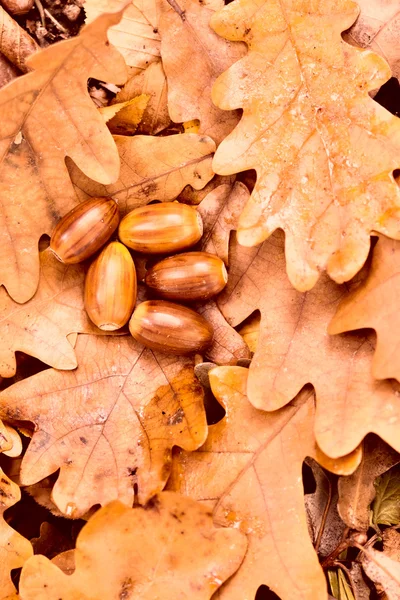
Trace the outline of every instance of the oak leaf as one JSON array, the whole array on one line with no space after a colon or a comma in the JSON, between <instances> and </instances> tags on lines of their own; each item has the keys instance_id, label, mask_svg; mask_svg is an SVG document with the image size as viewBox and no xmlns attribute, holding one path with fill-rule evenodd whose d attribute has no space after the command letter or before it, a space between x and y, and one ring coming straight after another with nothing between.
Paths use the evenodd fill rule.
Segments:
<instances>
[{"instance_id":1,"label":"oak leaf","mask_svg":"<svg viewBox=\"0 0 400 600\"><path fill-rule=\"evenodd\" d=\"M75 166L69 163L71 177L82 200L90 196L112 196L118 203L122 214L153 200L167 201L175 199L185 186L189 184L196 189L201 189L213 176L211 165L215 144L210 138L194 134L186 134L162 137L144 136L114 136L121 162L120 177L115 184L104 186L89 179Z\"/></svg>"},{"instance_id":2,"label":"oak leaf","mask_svg":"<svg viewBox=\"0 0 400 600\"><path fill-rule=\"evenodd\" d=\"M21 494L19 487L12 481L7 476L0 467L0 513L1 517L0 522L0 579L1 583L0 600L6 600L10 597L14 597L15 588L12 582L10 573L12 569L20 568L33 554L33 550L29 541L8 525L4 519L3 514L6 510L20 500Z\"/></svg>"},{"instance_id":3,"label":"oak leaf","mask_svg":"<svg viewBox=\"0 0 400 600\"><path fill-rule=\"evenodd\" d=\"M111 135L87 93L87 80L89 76L103 80L124 82L126 75L126 68L122 58L116 50L108 45L107 28L120 20L121 12L113 14L105 14L83 29L80 35L41 51L29 58L29 65L34 71L18 78L0 90L1 115L0 122L0 177L1 181L0 198L1 209L0 214L1 236L0 269L3 283L12 297L19 302L28 301L33 295L38 285L39 273L38 242L42 233L50 233L58 221L78 201L65 164L66 156L70 157L88 176L105 184L115 181L119 172L119 157Z\"/></svg>"},{"instance_id":4,"label":"oak leaf","mask_svg":"<svg viewBox=\"0 0 400 600\"><path fill-rule=\"evenodd\" d=\"M204 228L203 235L201 242L202 250L218 255L228 266L229 259L228 255L229 249L229 242L230 232L236 229L238 219L242 210L250 195L248 189L243 183L237 181L220 185L214 189L202 200L197 209L202 218Z\"/></svg>"},{"instance_id":5,"label":"oak leaf","mask_svg":"<svg viewBox=\"0 0 400 600\"><path fill-rule=\"evenodd\" d=\"M329 459L318 449L313 432L315 413L313 392L308 389L303 390L291 404L271 414L256 409L247 401L246 392L248 370L241 367L218 367L211 370L209 375L212 391L226 411L226 416L217 424L210 426L207 441L198 451L190 453L180 452L175 457L169 487L203 502L212 509L215 524L236 528L248 535L249 547L243 563L237 574L221 589L220 598L234 600L254 597L259 586L266 583L281 599L322 600L327 597L325 579L309 537L304 506L302 478L302 462L308 456L315 457L320 464L337 473L350 474L359 463L361 455L358 450L349 456L336 460Z\"/></svg>"},{"instance_id":6,"label":"oak leaf","mask_svg":"<svg viewBox=\"0 0 400 600\"><path fill-rule=\"evenodd\" d=\"M213 162L214 171L224 175L248 169L256 169L257 183L239 222L238 239L244 246L254 246L265 240L278 228L284 229L286 237L286 265L289 279L298 290L305 291L313 287L324 269L338 284L351 279L363 265L369 252L371 230L396 238L400 238L400 191L393 178L393 171L399 167L400 120L372 100L368 92L389 80L390 70L385 60L370 51L361 51L345 43L340 34L354 22L358 14L357 4L351 0L316 2L312 6L305 0L277 0L260 2L255 9L250 0L237 0L212 17L211 24L217 33L232 41L246 41L250 52L218 78L213 89L213 101L222 109L243 108L243 116L238 126L219 146Z\"/></svg>"},{"instance_id":7,"label":"oak leaf","mask_svg":"<svg viewBox=\"0 0 400 600\"><path fill-rule=\"evenodd\" d=\"M315 483L315 491L312 493L305 494L304 499L309 533L315 550L321 557L325 557L335 550L342 540L346 526L341 519L337 510L337 502L338 498L337 487L323 468L313 459L307 458L305 462L311 468Z\"/></svg>"},{"instance_id":8,"label":"oak leaf","mask_svg":"<svg viewBox=\"0 0 400 600\"><path fill-rule=\"evenodd\" d=\"M116 95L115 102L124 102L143 94L150 97L148 103L144 111L143 116L136 133L140 134L155 135L167 127L170 123L167 102L167 82L161 61L150 64L146 69L133 77L126 83L120 92Z\"/></svg>"},{"instance_id":9,"label":"oak leaf","mask_svg":"<svg viewBox=\"0 0 400 600\"><path fill-rule=\"evenodd\" d=\"M344 298L329 326L329 331L332 335L346 331L367 328L371 328L375 330L377 337L376 349L372 364L372 372L374 377L378 379L395 378L400 380L400 338L397 333L400 328L400 318L398 308L398 299L400 291L400 242L381 236L374 247L372 263L368 275L355 290Z\"/></svg>"},{"instance_id":10,"label":"oak leaf","mask_svg":"<svg viewBox=\"0 0 400 600\"><path fill-rule=\"evenodd\" d=\"M234 44L218 36L209 25L211 16L224 5L223 0L215 0L198 2L194 0L179 0L169 3L165 0L161 0L160 5L159 29L161 34L161 56L168 83L168 107L171 120L177 123L200 119L200 133L211 136L217 144L234 128L239 118L238 111L228 113L221 110L214 105L211 98L211 87L218 76L233 63L245 54L245 46L241 44Z\"/></svg>"},{"instance_id":11,"label":"oak leaf","mask_svg":"<svg viewBox=\"0 0 400 600\"><path fill-rule=\"evenodd\" d=\"M300 293L292 287L284 271L284 243L282 234L277 232L259 248L246 248L235 243L231 246L229 278L227 286L219 296L217 302L224 316L233 327L237 326L256 310L260 310L261 320L257 348L249 370L248 397L256 408L273 411L293 399L306 383L311 383L315 388L317 401L316 424L316 437L321 448L328 455L334 457L350 453L370 431L377 434L395 449L400 450L398 431L400 419L400 406L398 402L399 386L394 380L376 381L370 373L370 365L374 350L372 334L363 333L328 336L327 326L347 290L347 286L338 286L324 274L315 288L306 293Z\"/></svg>"},{"instance_id":12,"label":"oak leaf","mask_svg":"<svg viewBox=\"0 0 400 600\"><path fill-rule=\"evenodd\" d=\"M240 334L227 323L214 300L211 300L205 304L195 306L196 311L204 316L212 325L214 329L214 337L213 342L209 348L205 351L205 356L208 360L220 365L236 364L239 359L250 359L250 352L246 343Z\"/></svg>"},{"instance_id":13,"label":"oak leaf","mask_svg":"<svg viewBox=\"0 0 400 600\"><path fill-rule=\"evenodd\" d=\"M75 350L79 367L74 371L46 370L11 386L0 394L0 414L12 421L32 421L35 426L34 434L22 462L20 478L22 485L29 485L37 482L60 468L60 475L53 490L52 500L62 512L75 517L82 515L93 505L106 503L117 498L130 505L134 497L134 484L138 485L138 498L141 503L161 489L168 477L171 451L174 444L193 451L204 442L207 432L203 403L203 391L193 372L193 361L189 358L158 354L146 349L129 336L110 337L80 335Z\"/></svg>"},{"instance_id":14,"label":"oak leaf","mask_svg":"<svg viewBox=\"0 0 400 600\"><path fill-rule=\"evenodd\" d=\"M133 0L124 11L121 21L111 28L109 34L110 42L121 52L132 75L142 72L150 64L160 60L160 37L157 30L158 18L158 10L156 0ZM84 8L87 17L86 21L90 23L103 13L120 9L122 0L85 0Z\"/></svg>"},{"instance_id":15,"label":"oak leaf","mask_svg":"<svg viewBox=\"0 0 400 600\"><path fill-rule=\"evenodd\" d=\"M339 479L338 486L339 495L338 508L339 513L343 521L349 528L361 531L367 531L370 525L370 506L374 499L376 494L376 490L374 484L376 478L400 461L400 455L380 440L374 436L368 436L363 443L363 456L360 464L353 474Z\"/></svg>"},{"instance_id":16,"label":"oak leaf","mask_svg":"<svg viewBox=\"0 0 400 600\"><path fill-rule=\"evenodd\" d=\"M400 25L400 12L398 0L356 0L361 10L359 17L354 25L344 34L344 39L354 45L373 50L385 58L391 67L394 76L400 79L400 55L398 50L400 41L399 31Z\"/></svg>"},{"instance_id":17,"label":"oak leaf","mask_svg":"<svg viewBox=\"0 0 400 600\"><path fill-rule=\"evenodd\" d=\"M100 333L100 330L93 326L86 313L83 301L83 289L85 270L81 265L66 265L57 260L49 249L40 253L41 275L38 289L32 299L22 305L17 304L8 295L4 288L0 290L0 374L4 377L12 377L16 372L15 352L20 351L37 358L49 365L58 369L74 369L77 365L74 349L66 337L71 333Z\"/></svg>"},{"instance_id":18,"label":"oak leaf","mask_svg":"<svg viewBox=\"0 0 400 600\"><path fill-rule=\"evenodd\" d=\"M46 558L42 556L34 556L26 565L21 575L21 600L58 600L61 595L64 600L102 598L110 600L121 600L135 597L144 600L163 598L167 600L209 600L214 591L239 568L246 550L246 540L244 535L237 531L214 528L209 511L197 502L169 492L165 492L156 496L144 507L129 508L116 501L101 509L92 517L79 534L74 554L76 567L72 575L66 575Z\"/></svg>"}]
</instances>

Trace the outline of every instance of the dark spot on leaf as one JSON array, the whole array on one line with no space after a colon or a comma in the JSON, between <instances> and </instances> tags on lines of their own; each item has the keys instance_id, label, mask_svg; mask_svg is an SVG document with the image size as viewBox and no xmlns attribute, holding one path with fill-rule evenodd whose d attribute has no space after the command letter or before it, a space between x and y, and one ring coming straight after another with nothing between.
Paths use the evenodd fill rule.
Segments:
<instances>
[{"instance_id":1,"label":"dark spot on leaf","mask_svg":"<svg viewBox=\"0 0 400 600\"><path fill-rule=\"evenodd\" d=\"M79 438L82 443L86 445L88 442L88 441L85 437L81 436Z\"/></svg>"}]
</instances>

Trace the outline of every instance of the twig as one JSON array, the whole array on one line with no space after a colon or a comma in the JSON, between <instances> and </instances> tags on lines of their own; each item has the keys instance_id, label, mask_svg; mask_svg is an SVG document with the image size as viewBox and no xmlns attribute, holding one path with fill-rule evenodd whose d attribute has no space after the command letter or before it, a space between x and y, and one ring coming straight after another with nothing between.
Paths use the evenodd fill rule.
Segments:
<instances>
[{"instance_id":1,"label":"twig","mask_svg":"<svg viewBox=\"0 0 400 600\"><path fill-rule=\"evenodd\" d=\"M348 534L350 530L347 527L343 533L342 539L339 543L337 547L325 558L321 564L321 568L325 568L333 566L338 556L352 544L352 540L348 538Z\"/></svg>"},{"instance_id":2,"label":"twig","mask_svg":"<svg viewBox=\"0 0 400 600\"><path fill-rule=\"evenodd\" d=\"M328 496L327 500L322 517L316 541L314 546L315 552L319 553L318 552L322 538L325 527L328 514L331 505L332 499L332 487L331 482L328 476L324 473L325 476L328 482Z\"/></svg>"},{"instance_id":3,"label":"twig","mask_svg":"<svg viewBox=\"0 0 400 600\"><path fill-rule=\"evenodd\" d=\"M68 33L68 30L62 26L48 10L46 7L44 10L45 15L49 18L60 31L64 33Z\"/></svg>"},{"instance_id":4,"label":"twig","mask_svg":"<svg viewBox=\"0 0 400 600\"><path fill-rule=\"evenodd\" d=\"M40 0L35 0L35 4L38 10L41 20L42 26L45 27L45 15L44 11L43 6Z\"/></svg>"},{"instance_id":5,"label":"twig","mask_svg":"<svg viewBox=\"0 0 400 600\"><path fill-rule=\"evenodd\" d=\"M175 11L179 15L183 22L184 21L186 20L185 11L182 10L176 1L177 0L167 0L168 2Z\"/></svg>"}]
</instances>

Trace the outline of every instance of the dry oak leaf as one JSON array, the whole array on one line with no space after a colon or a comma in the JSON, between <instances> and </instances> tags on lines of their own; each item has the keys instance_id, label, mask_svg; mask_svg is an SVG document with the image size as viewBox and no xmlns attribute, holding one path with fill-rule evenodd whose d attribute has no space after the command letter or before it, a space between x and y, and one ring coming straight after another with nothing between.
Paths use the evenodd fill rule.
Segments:
<instances>
[{"instance_id":1,"label":"dry oak leaf","mask_svg":"<svg viewBox=\"0 0 400 600\"><path fill-rule=\"evenodd\" d=\"M364 570L368 576L375 584L379 584L384 590L386 594L387 600L400 600L400 562L397 561L387 556L385 552L380 552L372 548L363 549L362 564Z\"/></svg>"},{"instance_id":2,"label":"dry oak leaf","mask_svg":"<svg viewBox=\"0 0 400 600\"><path fill-rule=\"evenodd\" d=\"M240 334L227 323L214 300L210 300L208 303L195 306L196 311L203 315L212 325L214 329L214 337L212 345L204 352L207 360L220 365L236 364L239 359L249 359L251 355L248 346Z\"/></svg>"},{"instance_id":3,"label":"dry oak leaf","mask_svg":"<svg viewBox=\"0 0 400 600\"><path fill-rule=\"evenodd\" d=\"M168 109L172 121L177 123L200 119L200 133L208 135L218 144L230 133L237 123L240 115L238 111L232 112L224 112L213 104L211 97L211 89L214 82L219 75L245 54L246 50L244 44L234 44L218 36L209 25L211 16L225 5L223 0L208 0L200 2L193 0L180 0L172 2L174 9L167 0L159 0L160 11L159 28L161 35L161 54L168 85Z\"/></svg>"},{"instance_id":4,"label":"dry oak leaf","mask_svg":"<svg viewBox=\"0 0 400 600\"><path fill-rule=\"evenodd\" d=\"M400 42L400 10L398 0L356 0L361 10L360 16L356 22L344 36L345 40L354 45L373 50L385 58L391 67L394 76L400 79L400 54L399 50Z\"/></svg>"},{"instance_id":5,"label":"dry oak leaf","mask_svg":"<svg viewBox=\"0 0 400 600\"><path fill-rule=\"evenodd\" d=\"M116 498L131 505L134 497L134 485L138 484L138 500L143 502L163 488L169 474L171 447L178 445L190 451L196 449L204 442L207 432L203 403L203 391L193 371L193 359L159 354L146 349L129 336L110 337L79 335L75 350L79 367L74 371L46 370L13 385L0 394L0 415L7 415L10 421L32 421L35 426L34 434L22 462L20 476L22 485L29 485L39 481L60 468L60 475L54 487L52 499L61 512L74 517L82 516L94 504L104 504Z\"/></svg>"},{"instance_id":6,"label":"dry oak leaf","mask_svg":"<svg viewBox=\"0 0 400 600\"><path fill-rule=\"evenodd\" d=\"M322 600L326 597L326 582L308 533L304 502L302 478L302 462L308 456L315 457L320 464L336 473L349 474L359 465L361 455L359 451L336 461L324 456L317 446L313 435L314 409L314 393L308 389L303 390L291 404L271 414L256 409L247 401L246 390L248 370L241 367L216 367L209 374L212 391L227 413L219 423L210 426L207 441L198 451L191 453L181 452L175 455L169 487L203 502L212 509L215 524L236 528L248 535L249 547L240 571L222 588L219 597L228 600L253 600L259 585L266 584L283 600Z\"/></svg>"},{"instance_id":7,"label":"dry oak leaf","mask_svg":"<svg viewBox=\"0 0 400 600\"><path fill-rule=\"evenodd\" d=\"M370 51L362 51L343 42L340 33L352 24L358 15L357 5L351 0L318 0L311 5L308 0L271 0L255 3L250 0L236 0L213 17L211 23L216 32L230 40L245 40L250 52L219 77L213 89L213 101L222 109L243 108L243 116L238 126L219 146L213 162L214 171L224 175L248 169L256 169L257 181L250 199L239 221L238 240L244 246L254 246L265 240L279 227L286 233L286 267L290 281L300 292L311 289L324 269L338 284L351 279L363 265L369 252L371 230L400 238L400 190L394 181L393 172L400 164L400 121L370 98L368 91L380 86L391 76L385 60Z\"/></svg>"},{"instance_id":8,"label":"dry oak leaf","mask_svg":"<svg viewBox=\"0 0 400 600\"><path fill-rule=\"evenodd\" d=\"M89 76L104 80L125 81L126 67L120 54L110 46L107 37L107 28L121 18L121 12L113 14L105 14L83 29L80 35L41 51L29 58L29 65L34 71L13 81L0 90L1 115L0 120L0 270L3 283L12 297L19 302L25 302L35 294L39 278L38 240L43 233L50 233L58 221L78 201L64 161L67 155L91 178L109 184L117 179L119 171L119 156L111 135L87 92L87 80Z\"/></svg>"},{"instance_id":9,"label":"dry oak leaf","mask_svg":"<svg viewBox=\"0 0 400 600\"><path fill-rule=\"evenodd\" d=\"M243 208L250 196L250 194L246 186L240 182L234 182L220 185L214 189L202 200L197 209L202 218L204 227L203 236L201 242L202 250L218 255L224 262L227 266L229 261L228 257L230 232L236 229L238 219Z\"/></svg>"},{"instance_id":10,"label":"dry oak leaf","mask_svg":"<svg viewBox=\"0 0 400 600\"><path fill-rule=\"evenodd\" d=\"M69 163L70 173L78 194L83 200L89 196L112 196L118 203L122 214L153 200L169 201L175 199L185 186L189 184L196 189L201 189L214 175L211 166L215 145L211 138L195 134L179 134L165 137L141 136L114 136L121 162L120 177L116 183L105 186L90 180L73 164Z\"/></svg>"},{"instance_id":11,"label":"dry oak leaf","mask_svg":"<svg viewBox=\"0 0 400 600\"><path fill-rule=\"evenodd\" d=\"M344 298L329 326L329 331L332 335L346 331L372 327L376 332L377 338L376 349L372 364L372 372L374 377L378 379L395 378L400 380L400 338L398 334L400 327L400 317L398 309L398 301L400 290L400 242L381 236L374 249L372 262L368 275L360 285L350 294Z\"/></svg>"},{"instance_id":12,"label":"dry oak leaf","mask_svg":"<svg viewBox=\"0 0 400 600\"><path fill-rule=\"evenodd\" d=\"M262 313L257 348L249 370L248 396L254 407L265 410L276 410L292 400L308 382L315 387L317 402L315 433L319 446L327 455L335 457L347 454L356 448L368 433L374 432L396 449L400 451L399 429L400 417L399 384L393 380L377 381L372 377L370 365L374 350L372 334L363 333L328 336L327 326L347 290L347 286L337 286L325 273L316 286L307 293L301 293L293 288L285 273L284 241L282 232L277 232L257 248L245 248L232 241L228 285L217 298L218 306L226 319L233 327L237 326L257 309Z\"/></svg>"},{"instance_id":13,"label":"dry oak leaf","mask_svg":"<svg viewBox=\"0 0 400 600\"><path fill-rule=\"evenodd\" d=\"M338 513L337 508L338 495L336 486L324 469L313 459L307 458L305 462L311 468L315 483L315 491L304 495L304 500L309 532L310 537L314 547L320 557L326 557L338 547L339 543L343 541L343 536L346 526L341 519Z\"/></svg>"},{"instance_id":14,"label":"dry oak leaf","mask_svg":"<svg viewBox=\"0 0 400 600\"><path fill-rule=\"evenodd\" d=\"M12 569L20 568L33 554L32 546L30 542L7 524L3 517L3 513L21 499L21 493L19 487L5 475L0 467L0 512L1 516L0 525L0 579L1 585L0 600L5 600L14 596L16 590L12 582L10 573Z\"/></svg>"},{"instance_id":15,"label":"dry oak leaf","mask_svg":"<svg viewBox=\"0 0 400 600\"><path fill-rule=\"evenodd\" d=\"M141 122L138 126L137 133L140 134L155 135L167 127L170 123L167 101L167 83L163 67L161 62L156 62L151 64L143 71L131 78L124 86L120 92L116 95L115 102L124 102L143 94L150 97L144 112Z\"/></svg>"},{"instance_id":16,"label":"dry oak leaf","mask_svg":"<svg viewBox=\"0 0 400 600\"><path fill-rule=\"evenodd\" d=\"M145 507L128 508L117 500L99 510L82 529L78 536L74 555L76 568L72 575L68 576L43 556L36 556L28 562L21 576L20 588L21 600L58 600L62 596L63 600L89 600L104 598L108 600L125 600L136 598L143 600L209 600L215 590L238 569L245 553L247 544L245 536L237 531L215 528L208 510L195 501L170 492L164 492L152 498Z\"/></svg>"},{"instance_id":17,"label":"dry oak leaf","mask_svg":"<svg viewBox=\"0 0 400 600\"><path fill-rule=\"evenodd\" d=\"M158 9L156 0L135 0L127 6L120 22L115 24L110 30L109 35L110 42L121 52L129 68L130 75L138 74L150 64L160 59L160 38L157 27L158 19ZM100 14L120 9L122 0L85 0L84 7L88 23L94 21Z\"/></svg>"},{"instance_id":18,"label":"dry oak leaf","mask_svg":"<svg viewBox=\"0 0 400 600\"><path fill-rule=\"evenodd\" d=\"M0 376L11 377L16 373L16 363L15 352L20 351L32 356L57 369L74 369L77 365L74 349L66 337L72 333L101 333L92 323L85 312L83 297L83 287L85 271L82 265L66 265L57 260L48 248L40 254L41 275L38 289L32 299L22 305L13 301L4 289L0 289Z\"/></svg>"},{"instance_id":19,"label":"dry oak leaf","mask_svg":"<svg viewBox=\"0 0 400 600\"><path fill-rule=\"evenodd\" d=\"M400 455L380 440L374 436L367 436L363 443L363 457L360 464L355 472L349 476L340 478L338 484L339 497L338 506L338 510L341 517L344 522L349 528L361 531L366 531L370 526L370 506L376 495L376 489L374 485L375 479L392 467L400 462Z\"/></svg>"}]
</instances>

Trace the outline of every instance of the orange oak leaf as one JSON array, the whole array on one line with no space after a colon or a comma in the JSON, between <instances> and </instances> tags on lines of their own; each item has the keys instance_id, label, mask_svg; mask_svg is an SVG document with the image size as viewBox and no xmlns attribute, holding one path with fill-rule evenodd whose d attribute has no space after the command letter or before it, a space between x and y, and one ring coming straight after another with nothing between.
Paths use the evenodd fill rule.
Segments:
<instances>
[{"instance_id":1,"label":"orange oak leaf","mask_svg":"<svg viewBox=\"0 0 400 600\"><path fill-rule=\"evenodd\" d=\"M21 494L19 487L12 481L7 476L0 467L0 513L1 517L0 522L0 578L1 584L0 599L5 600L14 597L16 591L11 579L11 570L19 568L32 556L33 552L31 543L16 531L9 526L4 519L3 514L6 510L20 500Z\"/></svg>"},{"instance_id":2,"label":"orange oak leaf","mask_svg":"<svg viewBox=\"0 0 400 600\"><path fill-rule=\"evenodd\" d=\"M211 87L218 76L246 53L244 44L234 44L218 36L209 25L212 14L224 6L223 0L214 0L203 2L192 0L180 0L169 3L165 0L161 0L160 5L159 29L161 34L161 54L168 85L168 107L171 120L177 123L200 119L200 133L211 136L217 144L235 127L239 118L238 111L228 113L221 110L214 105L211 98Z\"/></svg>"},{"instance_id":3,"label":"orange oak leaf","mask_svg":"<svg viewBox=\"0 0 400 600\"><path fill-rule=\"evenodd\" d=\"M195 134L186 134L162 137L144 136L113 136L120 154L121 166L120 177L116 183L105 186L90 180L75 166L70 165L70 173L78 193L83 199L89 196L112 196L118 203L122 214L144 204L154 200L166 201L175 199L185 186L189 184L196 189L201 189L213 176L211 165L215 145L211 138Z\"/></svg>"},{"instance_id":4,"label":"orange oak leaf","mask_svg":"<svg viewBox=\"0 0 400 600\"><path fill-rule=\"evenodd\" d=\"M106 503L117 498L130 505L134 497L134 487L137 483L139 501L144 502L163 487L168 477L171 449L175 444L192 451L204 442L207 432L203 403L203 391L193 372L193 359L159 354L146 349L129 336L114 337L79 335L75 350L79 367L74 371L46 370L12 385L0 394L0 415L12 421L32 421L36 428L21 465L21 484L26 485L34 484L60 468L60 475L53 490L53 501L62 512L75 517L82 515L93 505Z\"/></svg>"},{"instance_id":5,"label":"orange oak leaf","mask_svg":"<svg viewBox=\"0 0 400 600\"><path fill-rule=\"evenodd\" d=\"M400 79L400 55L399 51L400 37L400 10L398 0L356 0L359 6L361 11L357 21L344 36L345 40L354 45L373 50L385 58L391 67L394 76Z\"/></svg>"},{"instance_id":6,"label":"orange oak leaf","mask_svg":"<svg viewBox=\"0 0 400 600\"><path fill-rule=\"evenodd\" d=\"M74 555L76 568L71 575L67 575L43 556L36 556L28 561L22 573L20 585L21 600L58 600L62 596L63 600L106 598L110 600L127 600L134 597L143 600L154 600L159 597L168 600L209 600L214 591L238 569L245 553L247 544L245 536L236 530L215 528L208 510L195 501L170 492L163 492L154 497L145 507L128 508L117 500L99 510L84 527L78 536Z\"/></svg>"},{"instance_id":7,"label":"orange oak leaf","mask_svg":"<svg viewBox=\"0 0 400 600\"><path fill-rule=\"evenodd\" d=\"M58 369L74 369L77 365L74 349L66 337L71 333L101 333L91 322L84 308L83 297L83 287L85 271L82 265L66 265L57 260L49 249L40 253L41 275L38 289L32 299L21 306L11 299L3 287L0 291L0 376L11 377L16 373L15 351L20 351L37 358L49 365Z\"/></svg>"},{"instance_id":8,"label":"orange oak leaf","mask_svg":"<svg viewBox=\"0 0 400 600\"><path fill-rule=\"evenodd\" d=\"M365 328L371 328L375 330L377 337L376 349L372 364L373 376L378 379L395 378L400 380L400 337L398 333L400 326L400 318L398 308L398 301L400 290L400 243L381 236L374 249L372 262L368 275L364 280L354 291L344 298L339 307L329 326L329 333L335 334L347 331Z\"/></svg>"},{"instance_id":9,"label":"orange oak leaf","mask_svg":"<svg viewBox=\"0 0 400 600\"><path fill-rule=\"evenodd\" d=\"M230 184L224 184L220 185L214 189L202 200L197 209L201 216L203 221L204 230L201 242L202 250L218 255L228 266L229 259L228 257L230 232L236 229L238 219L242 210L250 196L248 189L242 182L233 182Z\"/></svg>"},{"instance_id":10,"label":"orange oak leaf","mask_svg":"<svg viewBox=\"0 0 400 600\"><path fill-rule=\"evenodd\" d=\"M244 246L254 246L265 240L278 228L284 229L286 237L286 267L290 281L300 292L311 289L324 269L338 284L351 279L363 265L369 252L371 230L400 239L400 191L394 180L393 171L399 167L400 121L371 99L368 93L390 79L390 70L384 59L371 52L352 47L343 41L340 33L354 23L359 11L353 0L319 0L310 5L308 0L267 0L254 6L250 0L236 0L212 17L211 24L215 31L230 41L246 41L250 52L218 78L213 89L213 101L222 109L243 108L243 116L238 126L219 146L213 162L214 171L223 175L248 169L256 169L257 181L250 199L239 221L238 240Z\"/></svg>"},{"instance_id":11,"label":"orange oak leaf","mask_svg":"<svg viewBox=\"0 0 400 600\"><path fill-rule=\"evenodd\" d=\"M156 0L134 0L126 8L120 22L116 24L110 29L109 36L110 41L123 55L131 75L140 73L151 63L159 61L160 57L160 38L157 27L158 23L158 10ZM121 6L121 0L85 0L86 21L90 23L103 13L118 10Z\"/></svg>"},{"instance_id":12,"label":"orange oak leaf","mask_svg":"<svg viewBox=\"0 0 400 600\"><path fill-rule=\"evenodd\" d=\"M70 210L77 200L65 163L67 155L92 179L109 184L117 179L119 171L119 156L111 135L87 92L87 79L91 76L101 80L123 82L126 78L126 69L123 59L116 50L108 45L107 29L121 19L121 12L101 15L96 21L83 29L80 35L41 51L29 58L29 65L33 71L15 80L0 90L1 115L0 120L0 226L1 230L0 261L1 281L15 300L21 302L29 300L36 291L39 275L38 240L43 233L50 233L61 216Z\"/></svg>"},{"instance_id":13,"label":"orange oak leaf","mask_svg":"<svg viewBox=\"0 0 400 600\"><path fill-rule=\"evenodd\" d=\"M229 277L227 286L216 300L228 323L236 327L257 309L262 313L257 347L250 367L247 393L250 401L257 409L276 410L291 401L308 382L315 387L317 401L315 433L319 446L329 456L337 457L351 452L369 432L375 433L396 449L400 451L400 442L398 433L400 420L399 385L394 380L376 381L371 374L371 361L374 350L372 334L363 333L328 336L327 327L341 300L347 292L347 286L337 286L325 273L314 288L303 294L293 288L285 273L284 239L281 232L277 232L258 248L247 248L234 243L231 247Z\"/></svg>"},{"instance_id":14,"label":"orange oak leaf","mask_svg":"<svg viewBox=\"0 0 400 600\"><path fill-rule=\"evenodd\" d=\"M207 441L198 451L192 453L180 452L174 458L169 488L202 501L212 510L215 524L236 528L248 535L249 547L243 563L237 574L222 588L218 597L229 600L241 600L255 597L259 585L266 584L283 600L322 600L327 597L325 579L309 537L304 502L302 478L302 463L307 456L315 457L320 464L336 473L349 474L358 466L361 457L360 450L339 460L332 460L323 455L316 444L313 432L315 413L313 391L307 388L289 405L271 414L256 409L247 401L246 390L248 370L241 367L218 367L211 370L209 376L212 391L227 413L219 423L210 426Z\"/></svg>"}]
</instances>

